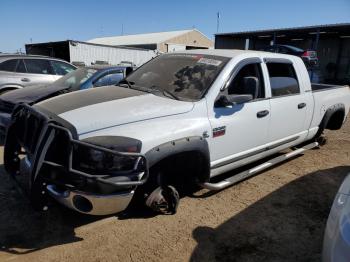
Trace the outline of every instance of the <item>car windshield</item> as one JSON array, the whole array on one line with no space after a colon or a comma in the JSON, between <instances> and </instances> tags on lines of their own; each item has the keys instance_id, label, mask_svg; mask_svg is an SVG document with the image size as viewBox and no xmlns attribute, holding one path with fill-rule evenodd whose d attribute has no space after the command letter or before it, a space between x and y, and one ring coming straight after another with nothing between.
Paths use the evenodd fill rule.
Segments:
<instances>
[{"instance_id":1,"label":"car windshield","mask_svg":"<svg viewBox=\"0 0 350 262\"><path fill-rule=\"evenodd\" d=\"M76 70L67 74L56 81L51 85L55 86L64 87L71 90L78 90L82 84L97 72L99 70L88 68L80 68Z\"/></svg>"},{"instance_id":2,"label":"car windshield","mask_svg":"<svg viewBox=\"0 0 350 262\"><path fill-rule=\"evenodd\" d=\"M202 98L202 97L230 58L226 57L197 54L165 54L155 58L144 65L130 75L126 79L130 87L148 92L156 91L155 94L158 92L166 96L176 99L188 101L196 101Z\"/></svg>"}]
</instances>

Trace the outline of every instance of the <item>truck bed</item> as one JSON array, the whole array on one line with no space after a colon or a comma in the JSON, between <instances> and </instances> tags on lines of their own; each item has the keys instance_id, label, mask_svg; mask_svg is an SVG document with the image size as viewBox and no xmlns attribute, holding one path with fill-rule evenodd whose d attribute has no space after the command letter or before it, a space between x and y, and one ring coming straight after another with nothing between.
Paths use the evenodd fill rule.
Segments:
<instances>
[{"instance_id":1,"label":"truck bed","mask_svg":"<svg viewBox=\"0 0 350 262\"><path fill-rule=\"evenodd\" d=\"M335 85L325 84L311 83L311 87L313 92L321 91L325 91L331 89L339 88L343 88L347 86L343 85Z\"/></svg>"}]
</instances>

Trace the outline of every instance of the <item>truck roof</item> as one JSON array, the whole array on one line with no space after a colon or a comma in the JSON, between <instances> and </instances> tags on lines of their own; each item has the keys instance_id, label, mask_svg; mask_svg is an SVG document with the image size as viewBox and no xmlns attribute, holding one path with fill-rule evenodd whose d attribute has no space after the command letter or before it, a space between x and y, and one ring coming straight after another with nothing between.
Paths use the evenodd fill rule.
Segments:
<instances>
[{"instance_id":1,"label":"truck roof","mask_svg":"<svg viewBox=\"0 0 350 262\"><path fill-rule=\"evenodd\" d=\"M278 53L274 53L263 51L248 50L230 49L192 49L194 50L178 51L172 53L176 53L197 54L220 56L232 58L238 56L238 55L251 54L255 54L259 56L269 54L269 56L279 58L288 58L295 57L295 56Z\"/></svg>"}]
</instances>

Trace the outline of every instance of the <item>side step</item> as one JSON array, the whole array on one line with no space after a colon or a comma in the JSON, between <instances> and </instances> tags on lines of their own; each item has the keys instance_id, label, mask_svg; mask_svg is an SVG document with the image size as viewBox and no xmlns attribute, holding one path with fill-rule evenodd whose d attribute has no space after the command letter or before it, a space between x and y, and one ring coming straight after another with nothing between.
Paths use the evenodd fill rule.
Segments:
<instances>
[{"instance_id":1,"label":"side step","mask_svg":"<svg viewBox=\"0 0 350 262\"><path fill-rule=\"evenodd\" d=\"M280 163L289 159L297 155L299 155L303 153L307 150L317 147L319 145L317 142L313 142L301 148L297 149L293 151L280 156L274 158L264 163L250 169L234 175L231 177L225 179L216 183L212 183L208 182L199 184L201 187L210 190L221 190L230 186L238 182L248 178L256 174L257 173L269 168Z\"/></svg>"}]
</instances>

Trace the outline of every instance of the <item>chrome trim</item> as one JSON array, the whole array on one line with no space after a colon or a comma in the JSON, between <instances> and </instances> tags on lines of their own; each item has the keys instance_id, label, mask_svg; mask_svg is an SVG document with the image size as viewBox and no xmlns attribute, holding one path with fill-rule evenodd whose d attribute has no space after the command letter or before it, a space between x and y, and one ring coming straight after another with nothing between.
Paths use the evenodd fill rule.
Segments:
<instances>
[{"instance_id":1,"label":"chrome trim","mask_svg":"<svg viewBox=\"0 0 350 262\"><path fill-rule=\"evenodd\" d=\"M134 194L134 190L127 193L118 193L106 195L102 195L92 194L84 192L66 190L62 191L58 190L56 186L51 184L46 187L48 193L52 197L57 201L67 207L78 212L86 214L95 215L108 215L117 213L122 211L126 209L130 202ZM80 196L85 198L90 201L92 207L91 211L87 212L82 211L77 208L74 204L73 199L76 196Z\"/></svg>"},{"instance_id":2,"label":"chrome trim","mask_svg":"<svg viewBox=\"0 0 350 262\"><path fill-rule=\"evenodd\" d=\"M230 177L214 183L212 182L199 183L199 187L200 186L205 189L217 191L217 190L221 190L239 182L253 176L258 173L263 171L285 161L291 158L301 154L308 150L319 146L318 142L313 142L303 147L282 155L269 160L259 165L239 173L235 174Z\"/></svg>"},{"instance_id":3,"label":"chrome trim","mask_svg":"<svg viewBox=\"0 0 350 262\"><path fill-rule=\"evenodd\" d=\"M239 161L245 158L251 157L264 152L267 151L271 150L278 147L292 142L300 138L300 136L295 136L288 139L284 140L280 142L273 143L272 145L244 154L243 155L232 158L216 164L212 166L211 165L211 169L215 169L232 163Z\"/></svg>"}]
</instances>

